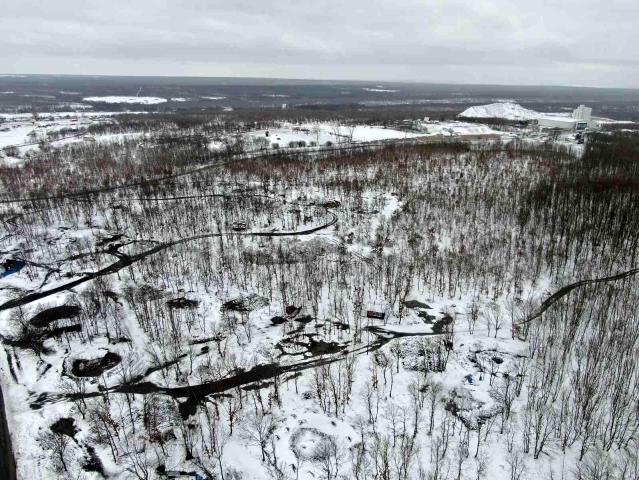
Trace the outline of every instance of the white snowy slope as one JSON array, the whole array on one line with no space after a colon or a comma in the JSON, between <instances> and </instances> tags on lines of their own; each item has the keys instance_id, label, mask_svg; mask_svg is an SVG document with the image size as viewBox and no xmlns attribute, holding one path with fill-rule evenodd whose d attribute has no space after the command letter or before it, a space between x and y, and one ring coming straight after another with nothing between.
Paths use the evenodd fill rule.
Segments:
<instances>
[{"instance_id":1,"label":"white snowy slope","mask_svg":"<svg viewBox=\"0 0 639 480\"><path fill-rule=\"evenodd\" d=\"M542 116L539 112L527 109L518 104L512 103L494 103L489 105L474 106L467 109L458 115L459 117L472 118L501 118L511 120L527 120L536 119Z\"/></svg>"},{"instance_id":2,"label":"white snowy slope","mask_svg":"<svg viewBox=\"0 0 639 480\"><path fill-rule=\"evenodd\" d=\"M142 104L147 105L158 104L167 102L167 99L158 97L147 97L125 96L93 96L83 98L83 101L88 102L94 102L116 104Z\"/></svg>"}]
</instances>

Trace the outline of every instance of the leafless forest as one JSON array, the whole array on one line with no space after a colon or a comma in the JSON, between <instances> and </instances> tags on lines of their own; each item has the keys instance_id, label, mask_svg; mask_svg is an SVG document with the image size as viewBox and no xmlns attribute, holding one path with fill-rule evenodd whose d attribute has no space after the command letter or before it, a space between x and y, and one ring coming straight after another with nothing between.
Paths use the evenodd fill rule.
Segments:
<instances>
[{"instance_id":1,"label":"leafless forest","mask_svg":"<svg viewBox=\"0 0 639 480\"><path fill-rule=\"evenodd\" d=\"M229 138L247 126L237 122L177 122L149 117L145 139L106 143L81 143L33 151L23 165L0 167L0 254L25 263L19 277L10 275L0 283L0 315L7 323L2 340L16 396L24 400L23 422L13 441L14 452L33 439L27 453L29 478L162 478L170 471L197 472L202 478L233 479L539 479L611 480L639 478L639 276L639 135L610 131L590 136L581 156L553 143L514 142L399 142L387 145L245 154L240 141L214 153L206 147L211 138Z\"/></svg>"}]
</instances>

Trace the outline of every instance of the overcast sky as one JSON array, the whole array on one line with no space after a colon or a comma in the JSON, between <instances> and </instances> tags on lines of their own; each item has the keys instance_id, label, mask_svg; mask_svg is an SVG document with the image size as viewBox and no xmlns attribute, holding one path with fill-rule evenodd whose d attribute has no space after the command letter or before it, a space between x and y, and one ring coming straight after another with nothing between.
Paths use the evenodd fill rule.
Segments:
<instances>
[{"instance_id":1,"label":"overcast sky","mask_svg":"<svg viewBox=\"0 0 639 480\"><path fill-rule=\"evenodd\" d=\"M639 88L639 0L340 0L171 0L51 0L0 0L0 73L43 73L144 75L246 76L326 79L397 80L431 82L613 86Z\"/></svg>"}]
</instances>

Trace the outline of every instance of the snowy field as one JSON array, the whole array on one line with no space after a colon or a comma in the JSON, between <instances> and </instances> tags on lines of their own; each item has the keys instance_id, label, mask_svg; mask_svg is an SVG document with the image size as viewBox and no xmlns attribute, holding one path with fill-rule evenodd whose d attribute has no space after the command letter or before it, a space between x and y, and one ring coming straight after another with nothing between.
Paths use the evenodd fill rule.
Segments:
<instances>
[{"instance_id":1,"label":"snowy field","mask_svg":"<svg viewBox=\"0 0 639 480\"><path fill-rule=\"evenodd\" d=\"M129 104L152 105L159 104L168 102L166 98L142 96L93 96L83 98L83 101L87 102L96 103L119 104Z\"/></svg>"},{"instance_id":2,"label":"snowy field","mask_svg":"<svg viewBox=\"0 0 639 480\"><path fill-rule=\"evenodd\" d=\"M280 128L266 130L254 131L247 134L247 143L255 149L263 146L271 148L276 145L280 148L303 146L320 146L328 144L361 143L394 140L412 139L431 136L440 136L497 135L498 132L485 125L454 121L448 122L417 122L414 127L418 130L400 130L378 126L358 125L354 126L326 123L282 124Z\"/></svg>"}]
</instances>

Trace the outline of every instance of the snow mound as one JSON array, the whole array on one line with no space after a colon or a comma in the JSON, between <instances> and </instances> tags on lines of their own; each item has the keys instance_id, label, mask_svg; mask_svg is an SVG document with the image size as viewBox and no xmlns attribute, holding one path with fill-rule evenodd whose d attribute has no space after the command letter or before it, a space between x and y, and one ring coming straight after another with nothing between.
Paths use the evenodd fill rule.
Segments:
<instances>
[{"instance_id":1,"label":"snow mound","mask_svg":"<svg viewBox=\"0 0 639 480\"><path fill-rule=\"evenodd\" d=\"M459 117L472 118L501 118L511 120L530 120L539 118L541 114L533 110L527 109L518 104L512 103L494 103L489 105L474 106L467 109L458 115Z\"/></svg>"},{"instance_id":2,"label":"snow mound","mask_svg":"<svg viewBox=\"0 0 639 480\"><path fill-rule=\"evenodd\" d=\"M83 101L88 102L92 102L114 104L142 104L147 105L158 104L167 102L167 99L158 97L146 97L124 96L94 96L92 97L87 97L83 98Z\"/></svg>"}]
</instances>

